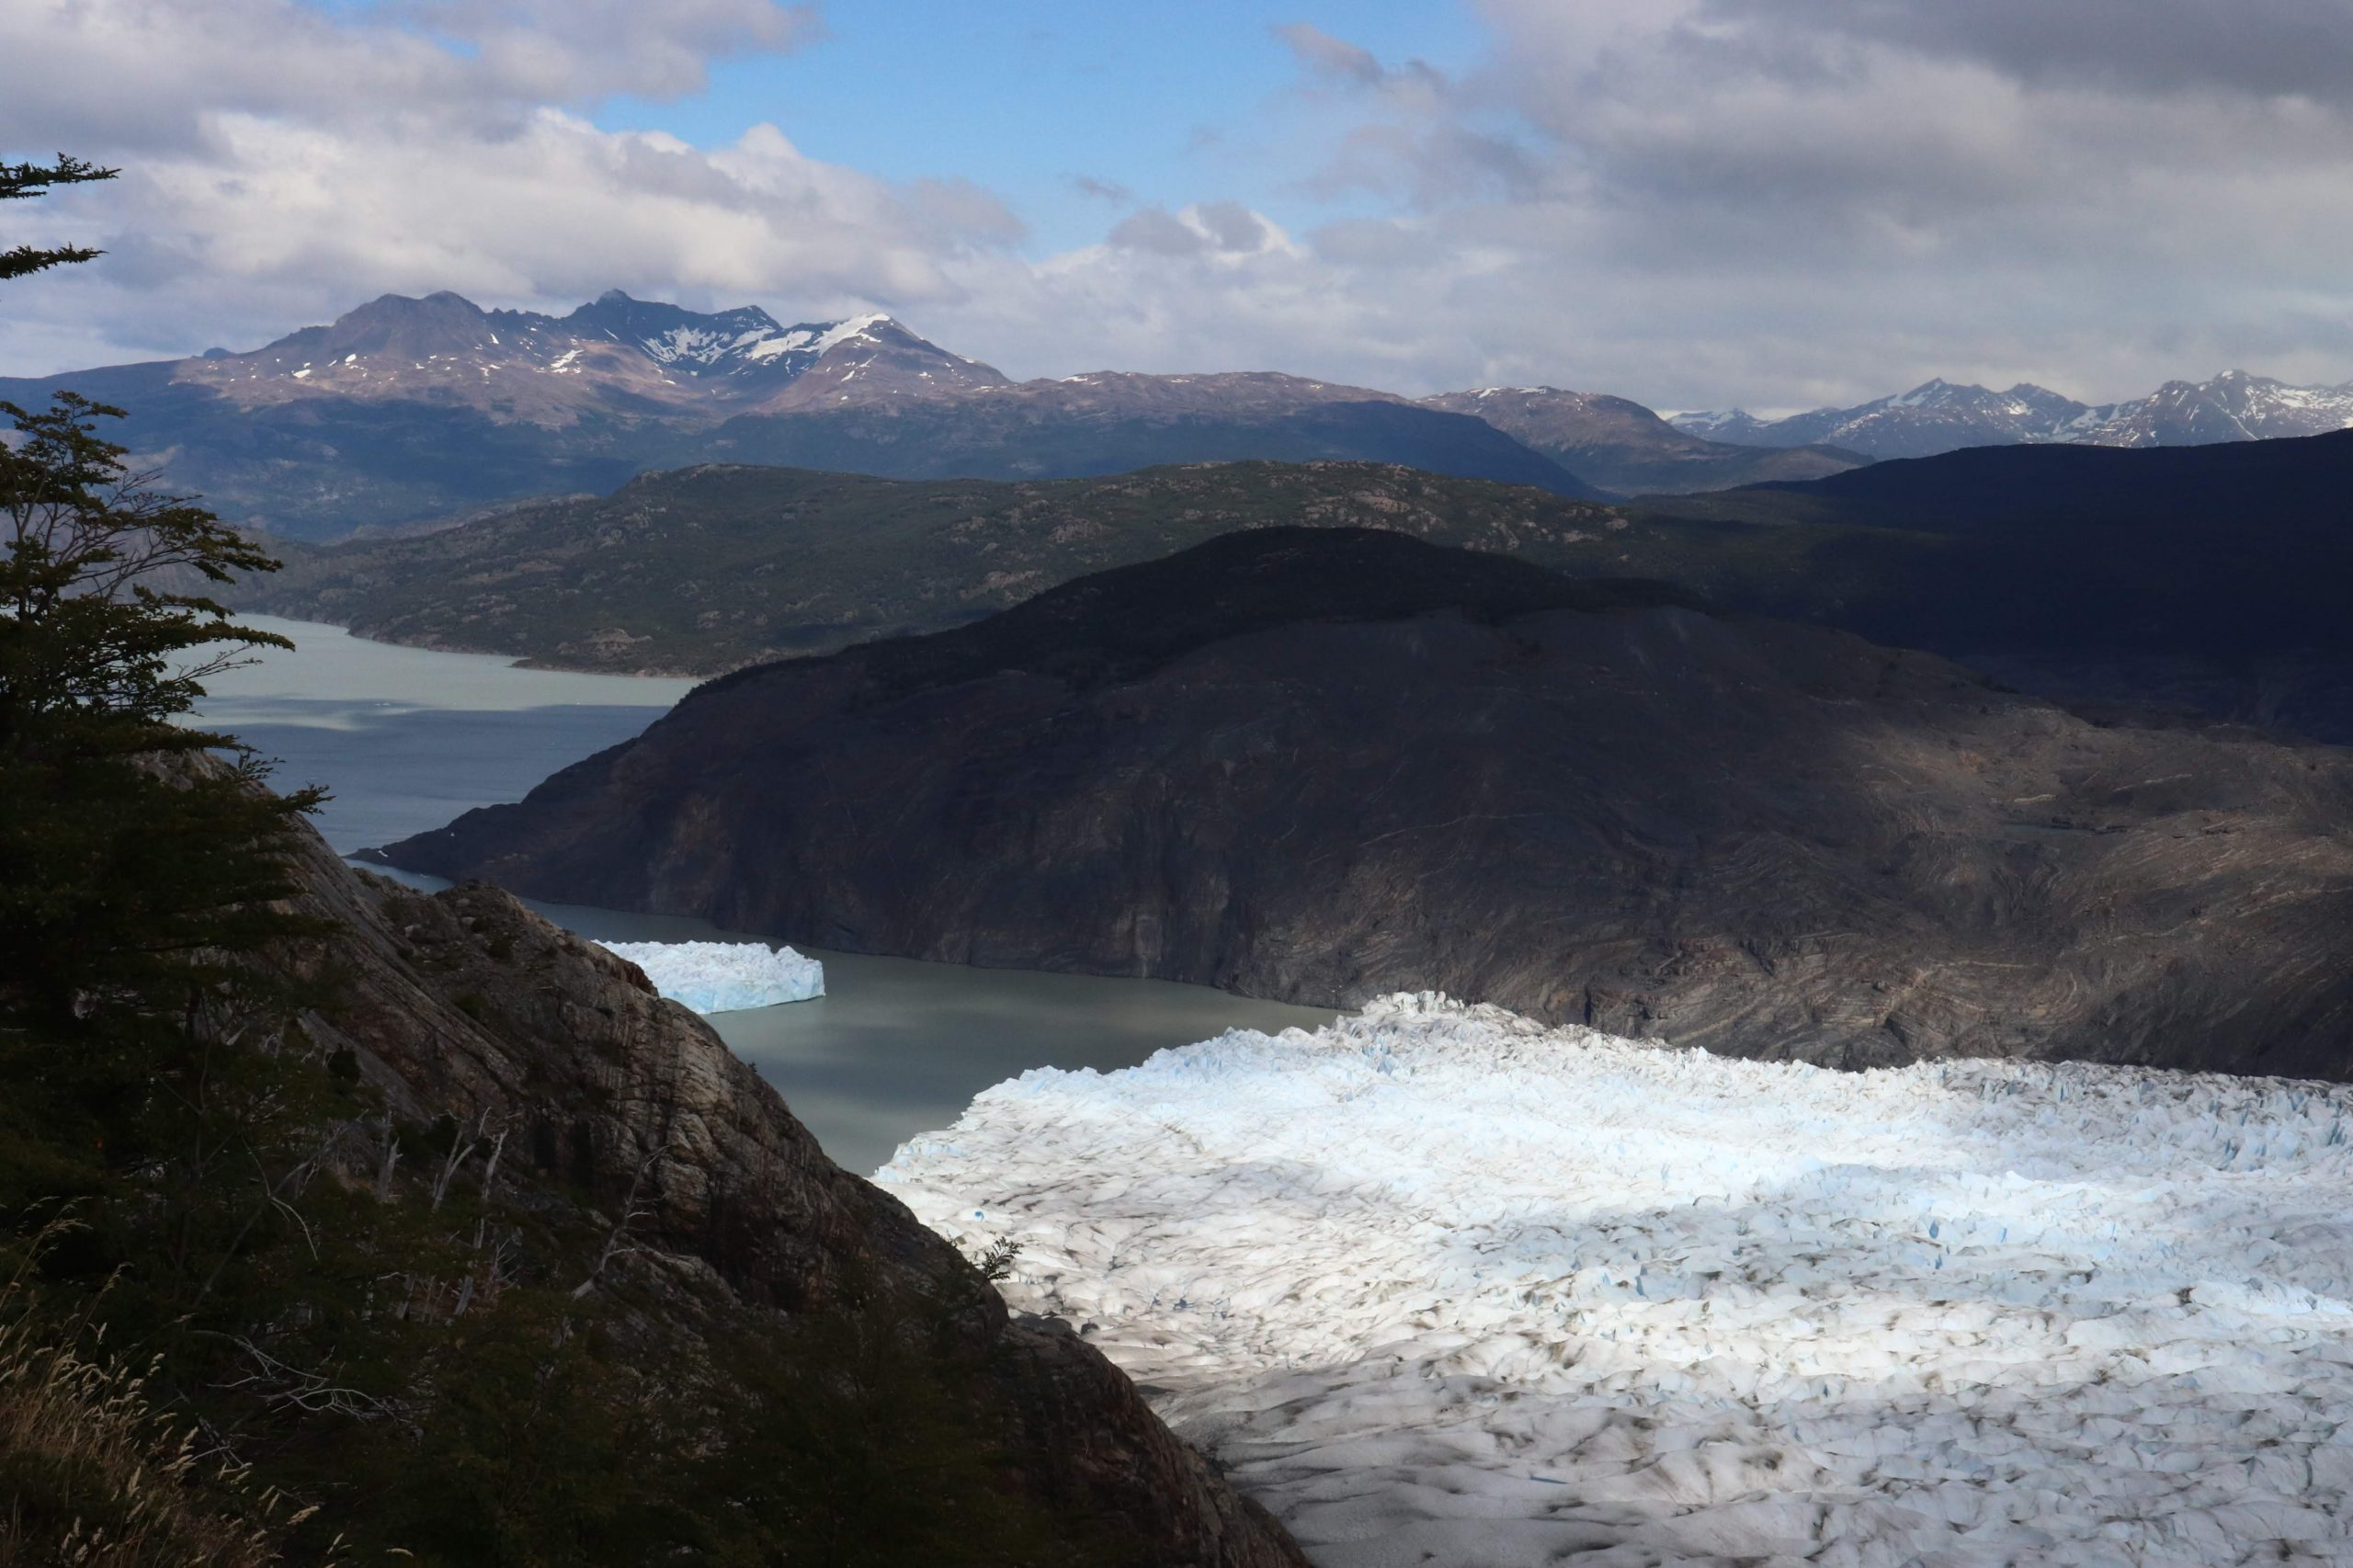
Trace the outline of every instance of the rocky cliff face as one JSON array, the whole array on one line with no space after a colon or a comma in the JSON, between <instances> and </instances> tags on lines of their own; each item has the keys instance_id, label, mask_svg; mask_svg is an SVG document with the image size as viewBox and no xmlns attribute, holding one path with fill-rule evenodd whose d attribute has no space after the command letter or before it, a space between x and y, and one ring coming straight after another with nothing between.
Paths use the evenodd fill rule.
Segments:
<instances>
[{"instance_id":1,"label":"rocky cliff face","mask_svg":"<svg viewBox=\"0 0 2353 1568\"><path fill-rule=\"evenodd\" d=\"M582 1278L582 1290L618 1304L626 1339L648 1373L689 1381L682 1367L733 1380L760 1369L710 1364L719 1348L790 1358L851 1329L878 1339L911 1378L953 1371L946 1389L961 1446L995 1456L1006 1486L1075 1546L1076 1560L1273 1568L1302 1562L1278 1526L1227 1489L1199 1457L1169 1436L1122 1374L1060 1324L1012 1318L975 1268L888 1196L833 1165L773 1091L692 1013L658 996L634 966L550 926L498 890L473 884L428 897L344 867L318 845L302 869L307 904L341 923L343 933L303 954L297 966L335 980L339 1000L308 1023L325 1046L348 1048L399 1123L435 1122L504 1132L498 1201L510 1212L532 1214L536 1252L513 1267ZM354 1179L366 1179L380 1152L353 1156ZM570 1249L545 1237L581 1237Z\"/></svg>"},{"instance_id":2,"label":"rocky cliff face","mask_svg":"<svg viewBox=\"0 0 2353 1568\"><path fill-rule=\"evenodd\" d=\"M1345 1005L1387 991L1434 988L1540 1016L1744 1053L1858 1066L1955 1053L2077 1058L2341 1077L2353 1070L2353 760L2338 750L2093 724L1938 660L1813 628L1735 619L1383 534L1272 529L1220 540L1164 562L1087 578L972 628L744 672L705 687L640 739L559 774L529 797L392 847L394 863L582 903L702 915L733 927L859 951L1203 982L1253 994Z\"/></svg>"}]
</instances>

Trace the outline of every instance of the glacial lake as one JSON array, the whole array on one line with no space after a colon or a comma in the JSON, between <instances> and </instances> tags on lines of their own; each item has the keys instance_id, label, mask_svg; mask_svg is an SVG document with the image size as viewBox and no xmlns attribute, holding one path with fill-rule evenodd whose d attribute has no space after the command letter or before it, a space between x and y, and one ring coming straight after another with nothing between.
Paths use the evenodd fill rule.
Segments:
<instances>
[{"instance_id":1,"label":"glacial lake","mask_svg":"<svg viewBox=\"0 0 2353 1568\"><path fill-rule=\"evenodd\" d=\"M244 622L290 637L298 651L265 653L254 665L215 677L196 721L238 736L279 763L274 779L282 788L322 783L335 796L313 821L334 848L346 855L433 827L474 806L517 800L551 772L641 733L689 689L694 682L522 669L502 657L434 652L368 642L331 626L246 615ZM800 948L826 968L823 999L710 1017L720 1035L777 1087L837 1164L862 1174L879 1168L906 1137L950 1125L979 1091L1035 1066L1111 1071L1232 1028L1314 1028L1332 1020L1332 1011L1255 1001L1193 985L938 964ZM756 940L690 918L536 903L547 917L594 940Z\"/></svg>"}]
</instances>

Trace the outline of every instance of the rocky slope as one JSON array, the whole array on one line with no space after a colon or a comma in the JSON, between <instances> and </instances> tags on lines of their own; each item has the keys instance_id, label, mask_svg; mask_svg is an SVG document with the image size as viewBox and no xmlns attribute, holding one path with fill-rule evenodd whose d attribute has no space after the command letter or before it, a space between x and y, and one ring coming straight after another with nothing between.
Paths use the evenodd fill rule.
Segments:
<instances>
[{"instance_id":1,"label":"rocky slope","mask_svg":"<svg viewBox=\"0 0 2353 1568\"><path fill-rule=\"evenodd\" d=\"M1742 446L1706 437L1671 424L1646 407L1623 398L1550 388L1493 387L1422 398L1422 405L1480 417L1596 484L1622 494L1678 494L1718 490L1756 483L1814 479L1859 466L1869 460L1860 454L1831 447L1777 442Z\"/></svg>"},{"instance_id":2,"label":"rocky slope","mask_svg":"<svg viewBox=\"0 0 2353 1568\"><path fill-rule=\"evenodd\" d=\"M336 1000L305 1021L321 1051L347 1051L392 1113L386 1128L437 1124L503 1138L493 1221L518 1220L505 1275L580 1281L584 1313L602 1307L632 1375L665 1389L666 1415L691 1430L698 1389L787 1387L835 1400L870 1369L843 1360L847 1345L945 1407L946 1443L992 1471L1042 1560L1296 1568L1302 1561L1280 1531L1162 1427L1124 1377L1062 1324L1011 1317L972 1266L876 1188L831 1165L778 1096L692 1013L661 998L632 965L550 926L501 892L476 884L427 897L344 866L313 841L302 868L303 903L344 928L291 960L298 970L335 983ZM870 1500L871 1517L843 1499L790 1498L790 1477L762 1477L760 1489L785 1485L784 1512L816 1504L850 1508L845 1526L866 1543L841 1561L864 1561L903 1524L938 1510L922 1491ZM396 1167L369 1134L340 1145L349 1180L393 1190ZM986 1539L976 1517L960 1550L931 1549L926 1561L1029 1561L1018 1540ZM909 1413L877 1406L848 1418L886 1437ZM906 1454L914 1476L938 1457ZM760 1420L810 1419L779 1408Z\"/></svg>"},{"instance_id":3,"label":"rocky slope","mask_svg":"<svg viewBox=\"0 0 2353 1568\"><path fill-rule=\"evenodd\" d=\"M527 799L390 847L393 863L446 875L485 875L539 897L706 915L731 927L838 948L970 962L1172 978L1327 1005L1423 987L1727 1052L1859 1065L1957 1053L2092 1059L2335 1076L2353 1072L2353 760L2338 751L2089 723L1941 662L1813 628L1715 618L1655 586L1577 583L1522 563L1369 532L1267 529L1225 537L1165 561L1087 577L968 629L745 671L704 687L640 739L559 773Z\"/></svg>"}]
</instances>

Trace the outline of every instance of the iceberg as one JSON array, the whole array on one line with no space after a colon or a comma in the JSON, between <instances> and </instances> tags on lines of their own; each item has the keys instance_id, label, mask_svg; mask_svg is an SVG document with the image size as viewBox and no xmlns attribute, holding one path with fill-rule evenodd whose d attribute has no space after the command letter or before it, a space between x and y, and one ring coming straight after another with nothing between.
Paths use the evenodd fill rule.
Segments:
<instances>
[{"instance_id":1,"label":"iceberg","mask_svg":"<svg viewBox=\"0 0 2353 1568\"><path fill-rule=\"evenodd\" d=\"M702 1014L753 1008L817 998L824 994L823 965L788 947L773 949L758 942L602 943L611 952L640 966L660 994Z\"/></svg>"},{"instance_id":2,"label":"iceberg","mask_svg":"<svg viewBox=\"0 0 2353 1568\"><path fill-rule=\"evenodd\" d=\"M1002 1236L1022 1244L1006 1291L1015 1308L1061 1316L1149 1389L1159 1413L1282 1518L1322 1568L1591 1563L2193 1563L2353 1561L2353 1087L2099 1066L1963 1060L1852 1074L1625 1040L1425 994L1387 998L1315 1034L1233 1032L1109 1074L1039 1069L982 1093L952 1129L907 1142L875 1180L972 1256Z\"/></svg>"}]
</instances>

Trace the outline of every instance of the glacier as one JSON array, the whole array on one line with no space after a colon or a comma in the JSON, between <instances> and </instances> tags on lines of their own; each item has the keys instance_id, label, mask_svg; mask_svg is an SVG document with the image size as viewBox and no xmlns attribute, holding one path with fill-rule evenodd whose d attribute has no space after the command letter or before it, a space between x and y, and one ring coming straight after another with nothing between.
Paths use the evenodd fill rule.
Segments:
<instances>
[{"instance_id":1,"label":"glacier","mask_svg":"<svg viewBox=\"0 0 2353 1568\"><path fill-rule=\"evenodd\" d=\"M907 1142L874 1179L972 1255L1003 1235L1023 1246L1005 1290L1014 1307L1063 1318L1147 1388L1159 1412L1282 1519L1323 1568L1530 1563L2145 1564L2353 1561L2353 1088L2075 1064L1956 1061L1859 1074L1737 1060L1536 1022L1428 994L1386 998L1318 1033L1231 1033L1109 1074L1038 1069L981 1094L954 1127Z\"/></svg>"},{"instance_id":2,"label":"glacier","mask_svg":"<svg viewBox=\"0 0 2353 1568\"><path fill-rule=\"evenodd\" d=\"M772 950L758 942L608 942L600 945L640 967L660 994L702 1014L738 1010L813 999L824 994L823 964L787 947Z\"/></svg>"}]
</instances>

